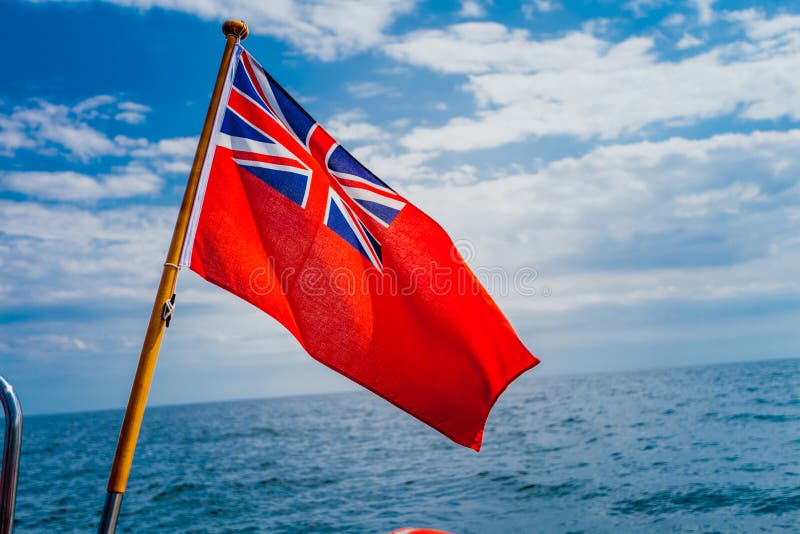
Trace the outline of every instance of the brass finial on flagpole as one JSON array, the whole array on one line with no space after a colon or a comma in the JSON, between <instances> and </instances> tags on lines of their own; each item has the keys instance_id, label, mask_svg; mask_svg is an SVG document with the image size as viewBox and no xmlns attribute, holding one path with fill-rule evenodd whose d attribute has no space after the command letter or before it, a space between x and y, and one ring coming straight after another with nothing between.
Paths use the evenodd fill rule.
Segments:
<instances>
[{"instance_id":1,"label":"brass finial on flagpole","mask_svg":"<svg viewBox=\"0 0 800 534\"><path fill-rule=\"evenodd\" d=\"M240 41L246 39L249 34L249 30L247 25L244 21L232 20L228 20L222 25L222 29L223 33L226 37L232 35L236 36Z\"/></svg>"},{"instance_id":2,"label":"brass finial on flagpole","mask_svg":"<svg viewBox=\"0 0 800 534\"><path fill-rule=\"evenodd\" d=\"M165 306L173 301L180 257L202 169L206 156L216 115L236 44L248 36L248 28L244 21L229 20L223 24L222 29L226 39L226 44L209 106L170 244L144 340L140 357L120 433L109 479L102 519L98 530L99 534L114 534L116 527L122 500L126 487L148 395L167 319L171 318L171 306L169 315L165 313Z\"/></svg>"}]
</instances>

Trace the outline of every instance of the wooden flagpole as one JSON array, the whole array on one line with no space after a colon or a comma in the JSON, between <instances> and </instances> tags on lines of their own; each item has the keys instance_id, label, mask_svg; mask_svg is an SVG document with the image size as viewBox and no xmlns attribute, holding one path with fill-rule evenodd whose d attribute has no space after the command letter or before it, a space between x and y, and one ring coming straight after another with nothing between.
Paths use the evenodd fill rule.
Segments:
<instances>
[{"instance_id":1,"label":"wooden flagpole","mask_svg":"<svg viewBox=\"0 0 800 534\"><path fill-rule=\"evenodd\" d=\"M236 43L248 36L248 28L244 22L229 20L223 24L222 29L227 41L209 106L170 244L145 336L137 369L120 433L107 487L107 494L100 526L98 530L99 534L111 534L115 532L123 495L125 491L150 387L166 323L165 307L169 304L170 310L178 273L178 265L202 169L208 149L217 110Z\"/></svg>"}]
</instances>

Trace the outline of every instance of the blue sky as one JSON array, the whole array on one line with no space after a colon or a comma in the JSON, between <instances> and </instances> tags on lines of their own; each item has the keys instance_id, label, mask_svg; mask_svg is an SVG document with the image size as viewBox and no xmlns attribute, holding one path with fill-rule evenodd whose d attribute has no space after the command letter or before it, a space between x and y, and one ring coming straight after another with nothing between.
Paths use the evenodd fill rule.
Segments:
<instances>
[{"instance_id":1,"label":"blue sky","mask_svg":"<svg viewBox=\"0 0 800 534\"><path fill-rule=\"evenodd\" d=\"M800 10L795 4L697 0L465 2L384 1L176 2L169 0L114 0L106 2L3 2L0 17L8 23L0 39L0 241L0 372L16 385L28 413L120 407L126 401L154 291L224 43L219 26L227 18L246 19L252 31L244 45L303 105L364 163L436 219L463 245L476 272L537 272L528 292L487 285L542 365L520 380L534 387L538 375L800 356L800 77ZM177 316L166 337L151 394L153 404L345 390L355 387L303 354L292 337L262 313L185 271L179 278Z\"/></svg>"}]
</instances>

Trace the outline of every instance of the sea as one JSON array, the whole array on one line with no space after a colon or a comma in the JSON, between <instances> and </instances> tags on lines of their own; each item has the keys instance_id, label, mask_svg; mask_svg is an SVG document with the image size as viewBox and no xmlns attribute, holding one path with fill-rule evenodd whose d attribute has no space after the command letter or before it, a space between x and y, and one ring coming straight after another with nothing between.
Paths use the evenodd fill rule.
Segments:
<instances>
[{"instance_id":1,"label":"sea","mask_svg":"<svg viewBox=\"0 0 800 534\"><path fill-rule=\"evenodd\" d=\"M574 376L542 376L530 371L503 395L490 416L480 454L459 446L368 392L361 392L149 408L146 415L117 532L166 532L387 533L401 527L426 527L456 533L623 532L800 532L800 359ZM96 532L122 411L27 417L25 422L16 519L16 533Z\"/></svg>"}]
</instances>

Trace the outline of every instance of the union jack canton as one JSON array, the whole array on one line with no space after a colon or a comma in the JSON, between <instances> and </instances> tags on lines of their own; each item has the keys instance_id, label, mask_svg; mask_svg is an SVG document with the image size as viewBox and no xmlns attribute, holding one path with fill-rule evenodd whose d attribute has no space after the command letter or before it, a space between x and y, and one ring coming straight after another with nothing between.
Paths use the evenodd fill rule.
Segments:
<instances>
[{"instance_id":1,"label":"union jack canton","mask_svg":"<svg viewBox=\"0 0 800 534\"><path fill-rule=\"evenodd\" d=\"M231 150L235 163L301 207L305 209L313 181L321 180L328 185L324 223L378 269L382 268L381 244L369 227L375 223L387 229L406 204L402 197L355 159L280 86L246 50L237 46L235 67L228 101L216 137L216 145ZM289 132L296 143L280 143L275 140L275 129ZM322 168L325 176L318 176L315 170Z\"/></svg>"}]
</instances>

